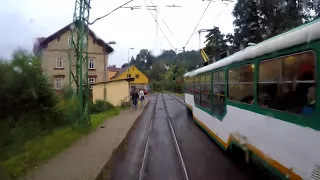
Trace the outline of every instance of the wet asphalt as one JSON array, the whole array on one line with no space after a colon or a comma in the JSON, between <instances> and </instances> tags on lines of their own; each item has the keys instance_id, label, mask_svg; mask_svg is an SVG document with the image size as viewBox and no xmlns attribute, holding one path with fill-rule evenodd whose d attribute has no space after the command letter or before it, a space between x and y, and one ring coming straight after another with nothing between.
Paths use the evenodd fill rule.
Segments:
<instances>
[{"instance_id":1,"label":"wet asphalt","mask_svg":"<svg viewBox=\"0 0 320 180\"><path fill-rule=\"evenodd\" d=\"M115 180L181 180L186 179L182 170L181 165L168 123L167 116L161 94L157 97L154 93L146 97L151 101L141 117L135 124L126 141L116 152L112 158L106 179ZM187 172L190 180L214 179L217 180L246 180L269 179L264 172L257 168L234 160L224 151L195 123L183 104L183 99L173 95L163 94L163 96L180 149Z\"/></svg>"}]
</instances>

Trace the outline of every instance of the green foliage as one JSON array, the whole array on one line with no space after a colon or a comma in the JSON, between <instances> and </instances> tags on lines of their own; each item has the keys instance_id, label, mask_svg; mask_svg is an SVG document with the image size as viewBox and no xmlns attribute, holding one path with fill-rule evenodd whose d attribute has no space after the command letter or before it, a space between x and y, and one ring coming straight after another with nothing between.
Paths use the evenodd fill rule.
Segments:
<instances>
[{"instance_id":1,"label":"green foliage","mask_svg":"<svg viewBox=\"0 0 320 180\"><path fill-rule=\"evenodd\" d=\"M125 99L121 100L121 105L120 105L122 109L124 109L130 107L131 107L131 105L130 101L129 101Z\"/></svg>"},{"instance_id":2,"label":"green foliage","mask_svg":"<svg viewBox=\"0 0 320 180\"><path fill-rule=\"evenodd\" d=\"M258 1L238 0L234 7L232 14L235 19L233 23L235 27L233 34L228 34L226 35L220 32L219 28L214 27L207 36L205 51L210 58L215 57L216 60L220 59L219 54L228 50L230 55L231 54L246 47L250 43L259 43L269 38L287 31L313 19L319 16L320 3L315 0L295 1L297 0L262 0Z\"/></svg>"},{"instance_id":3,"label":"green foliage","mask_svg":"<svg viewBox=\"0 0 320 180\"><path fill-rule=\"evenodd\" d=\"M0 160L2 161L14 156L17 152L23 148L25 141L35 137L50 133L57 127L68 125L69 123L65 117L61 115L62 110L58 106L58 99L54 93L51 85L41 68L40 61L35 57L22 50L18 50L13 53L12 61L0 61L0 79L1 83L0 90Z\"/></svg>"},{"instance_id":4,"label":"green foliage","mask_svg":"<svg viewBox=\"0 0 320 180\"><path fill-rule=\"evenodd\" d=\"M0 61L0 80L1 84L0 89L0 162L12 175L17 176L47 159L67 147L70 143L79 138L81 134L88 132L101 123L107 117L113 116L118 114L119 110L114 108L110 103L98 101L89 108L95 113L102 112L110 109L110 111L92 117L91 125L81 129L76 126L80 117L79 110L80 105L76 98L72 98L72 91L69 89L64 89L62 95L57 97L50 81L45 74L41 67L40 60L36 57L23 50L18 50L13 53L11 61Z\"/></svg>"},{"instance_id":5,"label":"green foliage","mask_svg":"<svg viewBox=\"0 0 320 180\"><path fill-rule=\"evenodd\" d=\"M238 0L236 4L232 13L235 18L234 23L235 27L234 34L234 42L235 46L240 47L240 43L247 47L247 43L258 43L268 38L275 36L291 29L300 25L304 22L309 20L313 18L310 13L311 8L305 7L302 1L290 0L266 0L256 1Z\"/></svg>"},{"instance_id":6,"label":"green foliage","mask_svg":"<svg viewBox=\"0 0 320 180\"><path fill-rule=\"evenodd\" d=\"M207 43L204 49L204 50L210 59L211 58L222 53L227 50L228 46L227 45L227 40L224 34L220 32L219 28L218 27L214 27L209 33L210 34L206 35L207 40L204 42Z\"/></svg>"},{"instance_id":7,"label":"green foliage","mask_svg":"<svg viewBox=\"0 0 320 180\"><path fill-rule=\"evenodd\" d=\"M18 117L23 116L27 114L40 114L42 118L49 114L53 114L52 110L57 102L56 98L52 92L52 88L47 78L42 71L39 59L21 50L18 50L13 54L13 58L11 62L0 62L1 83L2 83L0 90L0 119L5 119L11 116L14 120Z\"/></svg>"},{"instance_id":8,"label":"green foliage","mask_svg":"<svg viewBox=\"0 0 320 180\"><path fill-rule=\"evenodd\" d=\"M96 100L94 103L90 103L90 110L92 114L94 114L102 112L116 108L112 105L112 104L103 100Z\"/></svg>"}]
</instances>

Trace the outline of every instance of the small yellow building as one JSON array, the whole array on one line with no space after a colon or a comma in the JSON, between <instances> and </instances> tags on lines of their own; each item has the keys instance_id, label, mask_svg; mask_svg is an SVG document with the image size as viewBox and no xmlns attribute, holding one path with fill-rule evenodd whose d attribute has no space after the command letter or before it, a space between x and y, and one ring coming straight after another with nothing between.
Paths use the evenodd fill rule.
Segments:
<instances>
[{"instance_id":1,"label":"small yellow building","mask_svg":"<svg viewBox=\"0 0 320 180\"><path fill-rule=\"evenodd\" d=\"M129 82L133 80L133 78L126 79L112 80L111 81L95 83L93 86L92 91L93 99L94 103L97 100L106 100L115 106L120 106L122 101L124 102L128 102L130 101L130 97ZM105 90L106 92L106 98L104 94L104 92Z\"/></svg>"},{"instance_id":2,"label":"small yellow building","mask_svg":"<svg viewBox=\"0 0 320 180\"><path fill-rule=\"evenodd\" d=\"M130 78L134 78L134 80L130 82L130 88L136 87L137 88L141 88L145 90L148 90L148 85L149 81L147 76L138 69L135 65L131 65L131 66L123 68L120 69L114 76L110 78L111 82L113 80L117 80Z\"/></svg>"}]
</instances>

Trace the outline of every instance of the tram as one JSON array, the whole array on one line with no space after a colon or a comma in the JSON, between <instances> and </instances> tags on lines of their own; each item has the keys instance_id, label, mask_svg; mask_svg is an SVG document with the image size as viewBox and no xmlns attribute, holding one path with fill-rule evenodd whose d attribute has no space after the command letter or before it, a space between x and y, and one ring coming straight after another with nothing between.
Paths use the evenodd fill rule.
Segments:
<instances>
[{"instance_id":1,"label":"tram","mask_svg":"<svg viewBox=\"0 0 320 180\"><path fill-rule=\"evenodd\" d=\"M248 161L258 162L258 163L281 179L320 179L320 86L319 82L320 76L320 32L320 19L309 23L245 49L216 62L184 74L185 82L185 106L190 110L195 121L220 147L227 151L239 149L243 152L244 158Z\"/></svg>"}]
</instances>

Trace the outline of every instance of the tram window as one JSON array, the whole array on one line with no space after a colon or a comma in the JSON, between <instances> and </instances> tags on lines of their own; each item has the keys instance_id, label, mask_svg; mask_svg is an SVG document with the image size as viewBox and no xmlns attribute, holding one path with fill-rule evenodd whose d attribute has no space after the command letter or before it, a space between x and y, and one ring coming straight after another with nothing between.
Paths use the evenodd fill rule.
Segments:
<instances>
[{"instance_id":1,"label":"tram window","mask_svg":"<svg viewBox=\"0 0 320 180\"><path fill-rule=\"evenodd\" d=\"M201 106L206 108L210 108L210 91L211 79L209 74L205 75L202 75L201 78Z\"/></svg>"},{"instance_id":2,"label":"tram window","mask_svg":"<svg viewBox=\"0 0 320 180\"><path fill-rule=\"evenodd\" d=\"M189 93L193 93L193 86L194 86L193 82L194 78L187 78L186 81L186 92Z\"/></svg>"},{"instance_id":3,"label":"tram window","mask_svg":"<svg viewBox=\"0 0 320 180\"><path fill-rule=\"evenodd\" d=\"M213 113L219 116L222 116L225 112L225 75L224 71L218 71L220 72L215 72L213 73L213 77L218 77L215 79L213 79L212 90L213 96L213 98L212 103L213 101L212 109Z\"/></svg>"},{"instance_id":4,"label":"tram window","mask_svg":"<svg viewBox=\"0 0 320 180\"><path fill-rule=\"evenodd\" d=\"M201 100L200 93L200 89L201 83L200 83L201 81L200 76L196 76L195 79L194 98L195 104L200 105L200 98Z\"/></svg>"},{"instance_id":5,"label":"tram window","mask_svg":"<svg viewBox=\"0 0 320 180\"><path fill-rule=\"evenodd\" d=\"M254 86L254 66L253 64L249 64L240 67L229 69L228 75L228 97L230 100L242 102L243 103L252 104L254 99L254 92L253 94Z\"/></svg>"},{"instance_id":6,"label":"tram window","mask_svg":"<svg viewBox=\"0 0 320 180\"><path fill-rule=\"evenodd\" d=\"M270 60L260 62L259 67L259 81L258 92L259 96L258 101L262 107L280 110L298 114L309 115L314 111L315 105L315 57L313 52L308 51L303 53L295 54Z\"/></svg>"}]
</instances>

